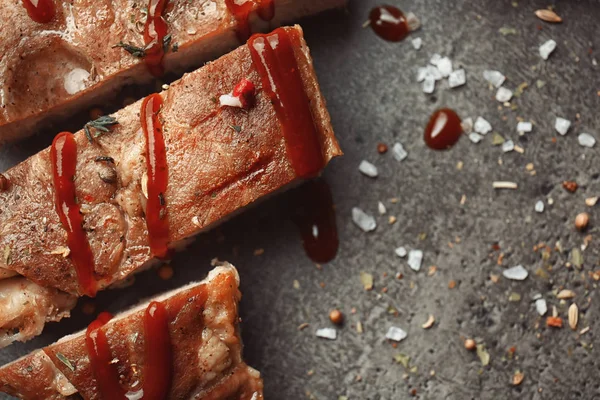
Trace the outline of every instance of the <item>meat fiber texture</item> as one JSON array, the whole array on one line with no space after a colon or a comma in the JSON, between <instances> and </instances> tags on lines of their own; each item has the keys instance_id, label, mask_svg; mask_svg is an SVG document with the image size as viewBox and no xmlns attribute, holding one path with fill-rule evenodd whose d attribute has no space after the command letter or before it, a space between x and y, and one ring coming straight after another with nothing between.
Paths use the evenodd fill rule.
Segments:
<instances>
[{"instance_id":1,"label":"meat fiber texture","mask_svg":"<svg viewBox=\"0 0 600 400\"><path fill-rule=\"evenodd\" d=\"M56 15L51 22L44 24L33 22L19 0L0 0L0 14L3 20L0 44L0 142L26 137L42 126L65 119L110 97L126 84L150 82L152 78L143 60L114 45L120 42L129 43L144 48L143 31L147 1L133 0L101 0L55 1ZM168 50L164 59L165 72L181 73L201 66L203 62L222 55L240 44L237 34L241 24L228 9L224 0L199 0L195 1L171 1L165 15L172 44L177 44L178 51ZM270 22L263 21L255 14L258 4L254 4L248 21L252 31L267 31L282 23L344 5L347 0L274 0L275 16Z\"/></svg>"},{"instance_id":2,"label":"meat fiber texture","mask_svg":"<svg viewBox=\"0 0 600 400\"><path fill-rule=\"evenodd\" d=\"M262 92L261 80L253 64L248 47L244 45L231 53L182 78L161 94L165 102L160 113L166 146L169 181L165 197L166 201L171 247L177 247L183 240L211 227L256 201L302 180L295 172L288 158L283 130L269 97ZM146 188L146 142L140 123L141 100L112 115L120 122L90 143L82 130L75 134L78 150L75 183L88 240L95 258L95 272L99 279L100 289L123 280L129 275L148 266L152 260L145 218ZM67 234L56 212L50 152L47 148L6 172L10 185L8 190L0 193L0 271L3 276L17 274L40 286L76 296L81 295L75 270L67 246ZM333 132L328 114L300 28L295 26L299 33L293 47L312 113L325 164L342 153ZM248 110L220 106L216 98L227 93L244 77L256 83L256 104ZM43 324L27 334L9 336L20 327L13 325L0 326L0 335L24 341L41 331ZM30 304L26 312L46 312L45 319L56 320L58 311L63 316L68 314L66 307L36 308ZM111 184L101 178L107 173L117 177ZM111 157L115 163L97 162L97 157Z\"/></svg>"},{"instance_id":3,"label":"meat fiber texture","mask_svg":"<svg viewBox=\"0 0 600 400\"><path fill-rule=\"evenodd\" d=\"M263 400L262 381L259 372L246 365L242 358L242 345L238 327L239 277L234 267L227 263L223 263L208 274L207 279L162 295L154 300L163 302L167 310L172 357L172 383L167 399L220 399ZM101 400L86 348L84 331L65 337L47 347L32 353L0 368L0 390L23 399L39 400L81 397L88 400ZM105 334L122 386L132 399L141 390L144 380L144 337L143 318L147 302L114 318L101 329Z\"/></svg>"}]
</instances>

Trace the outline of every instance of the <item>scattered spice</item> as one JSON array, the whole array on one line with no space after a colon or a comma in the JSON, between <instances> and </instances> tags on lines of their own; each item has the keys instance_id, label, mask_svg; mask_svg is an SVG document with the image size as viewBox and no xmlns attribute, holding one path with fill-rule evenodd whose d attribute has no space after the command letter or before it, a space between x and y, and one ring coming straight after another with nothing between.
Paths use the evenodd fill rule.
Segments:
<instances>
[{"instance_id":1,"label":"scattered spice","mask_svg":"<svg viewBox=\"0 0 600 400\"><path fill-rule=\"evenodd\" d=\"M304 323L300 324L297 328L297 330L301 331L308 327L309 327L309 323Z\"/></svg>"},{"instance_id":2,"label":"scattered spice","mask_svg":"<svg viewBox=\"0 0 600 400\"><path fill-rule=\"evenodd\" d=\"M360 279L362 283L365 290L369 291L373 289L373 278L372 274L361 272L360 275Z\"/></svg>"},{"instance_id":3,"label":"scattered spice","mask_svg":"<svg viewBox=\"0 0 600 400\"><path fill-rule=\"evenodd\" d=\"M565 289L563 289L557 294L557 298L562 300L566 299L570 299L575 297L575 292L571 290Z\"/></svg>"},{"instance_id":4,"label":"scattered spice","mask_svg":"<svg viewBox=\"0 0 600 400\"><path fill-rule=\"evenodd\" d=\"M394 224L397 220L398 219L394 216L389 216L388 221L388 222L390 225Z\"/></svg>"},{"instance_id":5,"label":"scattered spice","mask_svg":"<svg viewBox=\"0 0 600 400\"><path fill-rule=\"evenodd\" d=\"M562 328L563 323L561 318L560 317L552 316L548 316L546 320L546 325L549 327Z\"/></svg>"},{"instance_id":6,"label":"scattered spice","mask_svg":"<svg viewBox=\"0 0 600 400\"><path fill-rule=\"evenodd\" d=\"M465 349L471 351L475 350L477 346L475 341L472 339L469 338L465 340L464 345Z\"/></svg>"},{"instance_id":7,"label":"scattered spice","mask_svg":"<svg viewBox=\"0 0 600 400\"><path fill-rule=\"evenodd\" d=\"M515 386L516 386L520 385L523 381L524 379L524 375L522 372L518 371L517 370L513 376L512 380L512 384Z\"/></svg>"},{"instance_id":8,"label":"scattered spice","mask_svg":"<svg viewBox=\"0 0 600 400\"><path fill-rule=\"evenodd\" d=\"M494 181L492 184L493 188L496 189L517 189L518 187L517 183L505 181Z\"/></svg>"},{"instance_id":9,"label":"scattered spice","mask_svg":"<svg viewBox=\"0 0 600 400\"><path fill-rule=\"evenodd\" d=\"M399 354L394 355L394 360L399 364L403 365L403 367L407 369L409 368L410 356L406 355L402 353L397 353Z\"/></svg>"},{"instance_id":10,"label":"scattered spice","mask_svg":"<svg viewBox=\"0 0 600 400\"><path fill-rule=\"evenodd\" d=\"M343 322L344 317L343 316L342 312L336 309L334 309L329 313L329 317L332 323L336 324L337 325L341 325Z\"/></svg>"},{"instance_id":11,"label":"scattered spice","mask_svg":"<svg viewBox=\"0 0 600 400\"><path fill-rule=\"evenodd\" d=\"M125 43L121 41L120 42L112 46L112 48L118 48L118 47L122 48L133 56L138 58L142 58L145 57L146 53L145 54L145 49L134 45L129 43Z\"/></svg>"},{"instance_id":12,"label":"scattered spice","mask_svg":"<svg viewBox=\"0 0 600 400\"><path fill-rule=\"evenodd\" d=\"M540 19L546 22L553 23L558 23L562 22L562 18L553 11L548 9L540 9L535 11L535 15Z\"/></svg>"},{"instance_id":13,"label":"scattered spice","mask_svg":"<svg viewBox=\"0 0 600 400\"><path fill-rule=\"evenodd\" d=\"M564 189L572 193L575 193L578 188L578 184L574 181L563 181L563 183L562 184Z\"/></svg>"},{"instance_id":14,"label":"scattered spice","mask_svg":"<svg viewBox=\"0 0 600 400\"><path fill-rule=\"evenodd\" d=\"M483 366L485 366L489 365L490 360L490 356L485 347L483 344L479 344L476 348L477 354Z\"/></svg>"},{"instance_id":15,"label":"scattered spice","mask_svg":"<svg viewBox=\"0 0 600 400\"><path fill-rule=\"evenodd\" d=\"M75 368L67 357L62 354L63 353L57 352L56 355L57 358L68 368L72 371L76 370L75 369Z\"/></svg>"},{"instance_id":16,"label":"scattered spice","mask_svg":"<svg viewBox=\"0 0 600 400\"><path fill-rule=\"evenodd\" d=\"M98 137L105 133L110 132L110 127L119 123L115 117L111 116L102 116L94 120L90 121L84 125L84 131L87 138L90 143L93 143L93 139ZM92 136L90 128L94 128L97 132Z\"/></svg>"},{"instance_id":17,"label":"scattered spice","mask_svg":"<svg viewBox=\"0 0 600 400\"><path fill-rule=\"evenodd\" d=\"M435 319L433 315L429 315L429 317L428 319L422 326L423 329L427 329L431 328L434 324L435 323Z\"/></svg>"},{"instance_id":18,"label":"scattered spice","mask_svg":"<svg viewBox=\"0 0 600 400\"><path fill-rule=\"evenodd\" d=\"M575 219L575 227L580 231L584 231L587 227L589 223L589 214L588 214L584 212L577 215Z\"/></svg>"},{"instance_id":19,"label":"scattered spice","mask_svg":"<svg viewBox=\"0 0 600 400\"><path fill-rule=\"evenodd\" d=\"M385 154L388 150L388 146L386 144L382 143L378 143L377 148L378 153L381 154Z\"/></svg>"},{"instance_id":20,"label":"scattered spice","mask_svg":"<svg viewBox=\"0 0 600 400\"><path fill-rule=\"evenodd\" d=\"M448 286L449 289L453 289L455 288L457 284L455 280L450 280Z\"/></svg>"},{"instance_id":21,"label":"scattered spice","mask_svg":"<svg viewBox=\"0 0 600 400\"><path fill-rule=\"evenodd\" d=\"M599 198L597 196L595 197L590 197L585 199L585 204L590 207L593 207L597 203Z\"/></svg>"},{"instance_id":22,"label":"scattered spice","mask_svg":"<svg viewBox=\"0 0 600 400\"><path fill-rule=\"evenodd\" d=\"M577 269L581 269L583 265L584 260L580 250L576 247L572 249L571 254L571 262Z\"/></svg>"},{"instance_id":23,"label":"scattered spice","mask_svg":"<svg viewBox=\"0 0 600 400\"><path fill-rule=\"evenodd\" d=\"M568 321L569 325L572 330L576 330L578 322L578 317L579 311L578 306L574 303L569 307L568 312Z\"/></svg>"}]
</instances>

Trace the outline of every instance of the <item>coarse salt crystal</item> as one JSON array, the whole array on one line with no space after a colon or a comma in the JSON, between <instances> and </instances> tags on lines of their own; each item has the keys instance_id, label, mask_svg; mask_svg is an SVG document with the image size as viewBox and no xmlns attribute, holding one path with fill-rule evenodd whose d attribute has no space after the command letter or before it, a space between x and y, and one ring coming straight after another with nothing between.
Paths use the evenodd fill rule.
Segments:
<instances>
[{"instance_id":1,"label":"coarse salt crystal","mask_svg":"<svg viewBox=\"0 0 600 400\"><path fill-rule=\"evenodd\" d=\"M504 87L499 87L496 93L496 100L502 103L504 103L510 101L513 95L512 91Z\"/></svg>"},{"instance_id":2,"label":"coarse salt crystal","mask_svg":"<svg viewBox=\"0 0 600 400\"><path fill-rule=\"evenodd\" d=\"M517 132L531 132L533 128L533 126L531 122L518 122L517 127Z\"/></svg>"},{"instance_id":3,"label":"coarse salt crystal","mask_svg":"<svg viewBox=\"0 0 600 400\"><path fill-rule=\"evenodd\" d=\"M535 306L537 311L540 316L542 316L546 314L548 309L547 306L546 300L542 298L535 300Z\"/></svg>"},{"instance_id":4,"label":"coarse salt crystal","mask_svg":"<svg viewBox=\"0 0 600 400\"><path fill-rule=\"evenodd\" d=\"M418 68L417 77L417 82L420 82L424 81L429 74L429 70L428 67L420 67Z\"/></svg>"},{"instance_id":5,"label":"coarse salt crystal","mask_svg":"<svg viewBox=\"0 0 600 400\"><path fill-rule=\"evenodd\" d=\"M509 268L503 271L503 276L508 279L513 280L518 280L520 281L526 279L528 276L528 271L521 265L517 265L517 266Z\"/></svg>"},{"instance_id":6,"label":"coarse salt crystal","mask_svg":"<svg viewBox=\"0 0 600 400\"><path fill-rule=\"evenodd\" d=\"M337 337L337 332L335 329L331 328L321 328L323 329L318 329L316 332L316 336L320 338L323 338L331 340L335 340Z\"/></svg>"},{"instance_id":7,"label":"coarse salt crystal","mask_svg":"<svg viewBox=\"0 0 600 400\"><path fill-rule=\"evenodd\" d=\"M418 37L413 39L412 39L411 43L415 50L420 50L422 46L422 38Z\"/></svg>"},{"instance_id":8,"label":"coarse salt crystal","mask_svg":"<svg viewBox=\"0 0 600 400\"><path fill-rule=\"evenodd\" d=\"M571 125L571 121L560 117L557 117L555 121L555 130L561 135L566 135Z\"/></svg>"},{"instance_id":9,"label":"coarse salt crystal","mask_svg":"<svg viewBox=\"0 0 600 400\"><path fill-rule=\"evenodd\" d=\"M596 141L594 137L587 133L581 133L578 137L578 141L581 146L585 147L589 147L590 148L595 146Z\"/></svg>"},{"instance_id":10,"label":"coarse salt crystal","mask_svg":"<svg viewBox=\"0 0 600 400\"><path fill-rule=\"evenodd\" d=\"M405 247L399 247L395 249L395 254L398 256L403 258L404 257L407 255L407 251Z\"/></svg>"},{"instance_id":11,"label":"coarse salt crystal","mask_svg":"<svg viewBox=\"0 0 600 400\"><path fill-rule=\"evenodd\" d=\"M492 127L490 123L482 117L480 115L476 120L474 126L474 131L483 135L485 135L491 131Z\"/></svg>"},{"instance_id":12,"label":"coarse salt crystal","mask_svg":"<svg viewBox=\"0 0 600 400\"><path fill-rule=\"evenodd\" d=\"M434 92L435 88L435 79L430 75L428 75L425 79L423 83L423 87L422 89L424 93L431 94Z\"/></svg>"},{"instance_id":13,"label":"coarse salt crystal","mask_svg":"<svg viewBox=\"0 0 600 400\"><path fill-rule=\"evenodd\" d=\"M501 72L493 70L484 70L483 75L484 79L497 88L499 88L504 82L506 78Z\"/></svg>"},{"instance_id":14,"label":"coarse salt crystal","mask_svg":"<svg viewBox=\"0 0 600 400\"><path fill-rule=\"evenodd\" d=\"M407 337L407 333L399 327L391 326L388 330L386 334L386 338L393 341L399 342L406 338Z\"/></svg>"},{"instance_id":15,"label":"coarse salt crystal","mask_svg":"<svg viewBox=\"0 0 600 400\"><path fill-rule=\"evenodd\" d=\"M472 142L476 144L480 142L483 138L483 136L478 133L474 132L470 132L468 136L471 141Z\"/></svg>"},{"instance_id":16,"label":"coarse salt crystal","mask_svg":"<svg viewBox=\"0 0 600 400\"><path fill-rule=\"evenodd\" d=\"M86 82L91 74L88 71L81 68L75 68L65 75L63 85L68 94L74 94L83 90L86 88Z\"/></svg>"},{"instance_id":17,"label":"coarse salt crystal","mask_svg":"<svg viewBox=\"0 0 600 400\"><path fill-rule=\"evenodd\" d=\"M378 203L378 211L380 215L384 215L386 212L387 211L385 206L380 200Z\"/></svg>"},{"instance_id":18,"label":"coarse salt crystal","mask_svg":"<svg viewBox=\"0 0 600 400\"><path fill-rule=\"evenodd\" d=\"M352 210L352 218L354 223L361 229L365 232L369 232L375 230L377 225L375 219L371 216L367 214L359 208L355 207Z\"/></svg>"},{"instance_id":19,"label":"coarse salt crystal","mask_svg":"<svg viewBox=\"0 0 600 400\"><path fill-rule=\"evenodd\" d=\"M417 16L412 12L408 12L405 17L406 18L406 22L410 31L412 32L417 30L421 27L421 23Z\"/></svg>"},{"instance_id":20,"label":"coarse salt crystal","mask_svg":"<svg viewBox=\"0 0 600 400\"><path fill-rule=\"evenodd\" d=\"M453 70L452 65L452 61L447 57L442 57L436 65L442 76L442 77L446 78L449 77Z\"/></svg>"},{"instance_id":21,"label":"coarse salt crystal","mask_svg":"<svg viewBox=\"0 0 600 400\"><path fill-rule=\"evenodd\" d=\"M461 127L463 131L463 132L467 133L467 134L472 132L473 128L473 119L470 117L467 118L461 121Z\"/></svg>"},{"instance_id":22,"label":"coarse salt crystal","mask_svg":"<svg viewBox=\"0 0 600 400\"><path fill-rule=\"evenodd\" d=\"M449 77L448 81L449 83L449 87L452 88L458 87L464 85L466 82L466 73L464 69L460 69L452 72Z\"/></svg>"},{"instance_id":23,"label":"coarse salt crystal","mask_svg":"<svg viewBox=\"0 0 600 400\"><path fill-rule=\"evenodd\" d=\"M544 210L544 202L540 200L538 200L535 205L535 211L539 213L542 213Z\"/></svg>"},{"instance_id":24,"label":"coarse salt crystal","mask_svg":"<svg viewBox=\"0 0 600 400\"><path fill-rule=\"evenodd\" d=\"M440 71L437 67L432 65L429 65L425 68L427 68L427 71L428 75L434 78L434 80L438 81L442 79L443 77Z\"/></svg>"},{"instance_id":25,"label":"coarse salt crystal","mask_svg":"<svg viewBox=\"0 0 600 400\"><path fill-rule=\"evenodd\" d=\"M436 53L432 55L429 62L433 65L437 65L442 58L442 56L440 54Z\"/></svg>"},{"instance_id":26,"label":"coarse salt crystal","mask_svg":"<svg viewBox=\"0 0 600 400\"><path fill-rule=\"evenodd\" d=\"M552 53L556 48L557 44L554 40L550 39L543 44L539 47L539 53L542 58L542 59L547 60Z\"/></svg>"},{"instance_id":27,"label":"coarse salt crystal","mask_svg":"<svg viewBox=\"0 0 600 400\"><path fill-rule=\"evenodd\" d=\"M243 108L240 98L236 96L232 96L231 94L224 94L226 95L221 95L219 98L220 106L228 106L232 107Z\"/></svg>"},{"instance_id":28,"label":"coarse salt crystal","mask_svg":"<svg viewBox=\"0 0 600 400\"><path fill-rule=\"evenodd\" d=\"M407 261L410 268L415 271L419 271L420 270L423 258L423 251L419 250L411 250L408 255L408 261Z\"/></svg>"},{"instance_id":29,"label":"coarse salt crystal","mask_svg":"<svg viewBox=\"0 0 600 400\"><path fill-rule=\"evenodd\" d=\"M502 145L502 151L506 153L514 150L515 146L514 142L511 140L506 140Z\"/></svg>"},{"instance_id":30,"label":"coarse salt crystal","mask_svg":"<svg viewBox=\"0 0 600 400\"><path fill-rule=\"evenodd\" d=\"M358 168L360 172L369 177L370 177L374 178L378 176L378 171L376 166L369 162L365 160L362 160Z\"/></svg>"},{"instance_id":31,"label":"coarse salt crystal","mask_svg":"<svg viewBox=\"0 0 600 400\"><path fill-rule=\"evenodd\" d=\"M395 143L392 148L392 155L395 160L400 162L407 158L408 154L401 143Z\"/></svg>"}]
</instances>

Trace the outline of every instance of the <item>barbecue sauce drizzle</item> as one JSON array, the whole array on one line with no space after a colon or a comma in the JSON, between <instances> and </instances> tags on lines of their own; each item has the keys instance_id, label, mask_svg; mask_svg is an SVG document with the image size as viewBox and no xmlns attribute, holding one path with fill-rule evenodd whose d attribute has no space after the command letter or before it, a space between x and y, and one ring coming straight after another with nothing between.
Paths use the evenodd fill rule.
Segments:
<instances>
[{"instance_id":1,"label":"barbecue sauce drizzle","mask_svg":"<svg viewBox=\"0 0 600 400\"><path fill-rule=\"evenodd\" d=\"M75 268L80 289L86 296L95 297L97 290L97 284L94 274L94 258L85 232L83 228L83 220L77 200L74 179L76 171L77 157L77 144L73 135L69 132L62 132L55 137L50 150L53 175L53 181L55 192L55 207L63 227L67 232L67 242L70 252L70 256Z\"/></svg>"},{"instance_id":2,"label":"barbecue sauce drizzle","mask_svg":"<svg viewBox=\"0 0 600 400\"><path fill-rule=\"evenodd\" d=\"M141 400L158 400L166 398L170 389L172 380L172 358L168 316L167 310L163 303L154 301L146 308L143 321L144 331L144 375ZM119 375L115 364L110 363L113 358L105 333L101 328L112 319L112 315L104 311L88 327L86 333L86 346L93 375L96 380L97 386L102 399L127 400L127 395L132 393L126 393L119 381Z\"/></svg>"},{"instance_id":3,"label":"barbecue sauce drizzle","mask_svg":"<svg viewBox=\"0 0 600 400\"><path fill-rule=\"evenodd\" d=\"M455 144L456 144L462 134L461 119L453 109L443 108L434 112L430 118L424 133L424 141L429 148L436 150L443 150L451 148Z\"/></svg>"},{"instance_id":4,"label":"barbecue sauce drizzle","mask_svg":"<svg viewBox=\"0 0 600 400\"><path fill-rule=\"evenodd\" d=\"M242 4L236 4L236 0L225 0L226 5L229 10L234 16L238 24L237 33L238 38L241 42L245 42L250 36L250 26L249 21L250 15L254 9L255 6L257 6L256 12L261 19L265 21L269 21L274 18L275 10L275 5L273 0L248 0Z\"/></svg>"},{"instance_id":5,"label":"barbecue sauce drizzle","mask_svg":"<svg viewBox=\"0 0 600 400\"><path fill-rule=\"evenodd\" d=\"M300 42L297 31L279 28L267 35L260 34L254 35L248 40L248 47L255 67L261 78L262 87L272 102L278 119L282 126L288 158L297 176L301 178L309 178L318 175L325 164L317 131L310 107L310 103L306 93L295 56L292 41Z\"/></svg>"},{"instance_id":6,"label":"barbecue sauce drizzle","mask_svg":"<svg viewBox=\"0 0 600 400\"><path fill-rule=\"evenodd\" d=\"M155 76L159 77L164 74L164 68L162 62L165 52L164 39L167 34L168 26L162 15L170 0L149 0L148 9L148 13L144 28L145 55L144 60L150 72Z\"/></svg>"},{"instance_id":7,"label":"barbecue sauce drizzle","mask_svg":"<svg viewBox=\"0 0 600 400\"><path fill-rule=\"evenodd\" d=\"M407 37L410 32L410 29L406 18L404 14L401 10L393 6L385 5L373 8L370 13L369 18L370 26L376 34L385 40L395 42L401 41Z\"/></svg>"},{"instance_id":8,"label":"barbecue sauce drizzle","mask_svg":"<svg viewBox=\"0 0 600 400\"><path fill-rule=\"evenodd\" d=\"M53 0L38 0L36 5L33 4L32 0L22 0L23 5L27 12L29 16L34 22L41 23L46 23L50 22L53 18L55 14L55 8Z\"/></svg>"},{"instance_id":9,"label":"barbecue sauce drizzle","mask_svg":"<svg viewBox=\"0 0 600 400\"><path fill-rule=\"evenodd\" d=\"M165 195L168 184L168 170L166 156L166 149L161 122L158 115L164 100L160 94L152 94L144 99L141 108L141 124L146 141L146 164L148 177L147 190L148 196L146 208L146 218L150 247L153 255L159 258L166 258L168 255L169 229Z\"/></svg>"}]
</instances>

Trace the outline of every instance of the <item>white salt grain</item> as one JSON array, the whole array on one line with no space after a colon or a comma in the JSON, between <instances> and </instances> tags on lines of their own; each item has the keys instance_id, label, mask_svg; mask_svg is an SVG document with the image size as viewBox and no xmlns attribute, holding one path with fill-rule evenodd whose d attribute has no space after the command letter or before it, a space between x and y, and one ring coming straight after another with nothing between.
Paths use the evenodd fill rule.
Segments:
<instances>
[{"instance_id":1,"label":"white salt grain","mask_svg":"<svg viewBox=\"0 0 600 400\"><path fill-rule=\"evenodd\" d=\"M424 81L429 74L429 68L427 67L420 67L418 68L417 77L417 82L421 82Z\"/></svg>"},{"instance_id":2,"label":"white salt grain","mask_svg":"<svg viewBox=\"0 0 600 400\"><path fill-rule=\"evenodd\" d=\"M581 133L578 137L578 141L581 146L585 147L589 147L590 148L595 146L596 141L594 137L587 133Z\"/></svg>"},{"instance_id":3,"label":"white salt grain","mask_svg":"<svg viewBox=\"0 0 600 400\"><path fill-rule=\"evenodd\" d=\"M542 58L542 59L547 60L551 54L556 48L557 44L553 39L547 41L539 47L539 53Z\"/></svg>"},{"instance_id":4,"label":"white salt grain","mask_svg":"<svg viewBox=\"0 0 600 400\"><path fill-rule=\"evenodd\" d=\"M425 79L423 83L423 89L422 89L424 93L431 94L434 92L435 88L435 79L430 75L428 75Z\"/></svg>"},{"instance_id":5,"label":"white salt grain","mask_svg":"<svg viewBox=\"0 0 600 400\"><path fill-rule=\"evenodd\" d=\"M531 132L533 128L533 126L531 122L518 122L517 127L517 132L523 132L528 133L526 132Z\"/></svg>"},{"instance_id":6,"label":"white salt grain","mask_svg":"<svg viewBox=\"0 0 600 400\"><path fill-rule=\"evenodd\" d=\"M418 37L413 39L412 39L411 43L415 50L420 50L422 46L422 38Z\"/></svg>"},{"instance_id":7,"label":"white salt grain","mask_svg":"<svg viewBox=\"0 0 600 400\"><path fill-rule=\"evenodd\" d=\"M470 132L468 136L471 142L475 143L476 144L480 142L483 138L483 136L478 133L474 132Z\"/></svg>"},{"instance_id":8,"label":"white salt grain","mask_svg":"<svg viewBox=\"0 0 600 400\"><path fill-rule=\"evenodd\" d=\"M502 145L502 151L506 153L509 152L513 151L515 147L514 142L511 140L506 140Z\"/></svg>"},{"instance_id":9,"label":"white salt grain","mask_svg":"<svg viewBox=\"0 0 600 400\"><path fill-rule=\"evenodd\" d=\"M395 254L400 257L402 258L406 256L407 255L407 251L405 247L399 247L395 249Z\"/></svg>"},{"instance_id":10,"label":"white salt grain","mask_svg":"<svg viewBox=\"0 0 600 400\"><path fill-rule=\"evenodd\" d=\"M406 338L407 337L407 333L399 327L391 326L388 330L386 334L386 338L393 341L399 342Z\"/></svg>"},{"instance_id":11,"label":"white salt grain","mask_svg":"<svg viewBox=\"0 0 600 400\"><path fill-rule=\"evenodd\" d=\"M464 85L466 82L466 73L464 69L461 69L454 71L450 74L448 82L449 82L449 87L452 88L458 87Z\"/></svg>"},{"instance_id":12,"label":"white salt grain","mask_svg":"<svg viewBox=\"0 0 600 400\"><path fill-rule=\"evenodd\" d=\"M544 202L540 200L536 202L535 207L535 211L539 213L542 213L544 210Z\"/></svg>"},{"instance_id":13,"label":"white salt grain","mask_svg":"<svg viewBox=\"0 0 600 400\"><path fill-rule=\"evenodd\" d=\"M359 208L355 207L352 210L352 218L354 223L361 229L365 232L369 232L375 230L377 225L375 219L371 216L367 214Z\"/></svg>"},{"instance_id":14,"label":"white salt grain","mask_svg":"<svg viewBox=\"0 0 600 400\"><path fill-rule=\"evenodd\" d=\"M439 69L436 67L432 65L429 65L425 68L427 68L427 72L429 76L430 76L435 79L434 80L438 81L442 79L443 77Z\"/></svg>"},{"instance_id":15,"label":"white salt grain","mask_svg":"<svg viewBox=\"0 0 600 400\"><path fill-rule=\"evenodd\" d=\"M331 340L335 340L337 337L337 332L335 329L331 328L321 328L323 329L318 329L316 332L316 336L320 338L323 338Z\"/></svg>"},{"instance_id":16,"label":"white salt grain","mask_svg":"<svg viewBox=\"0 0 600 400\"><path fill-rule=\"evenodd\" d=\"M472 132L473 128L473 119L470 117L467 118L461 121L461 127L463 131L464 132L468 134Z\"/></svg>"},{"instance_id":17,"label":"white salt grain","mask_svg":"<svg viewBox=\"0 0 600 400\"><path fill-rule=\"evenodd\" d=\"M410 31L412 32L417 30L421 27L421 23L417 16L413 13L412 12L408 12L405 17L406 17L406 22Z\"/></svg>"},{"instance_id":18,"label":"white salt grain","mask_svg":"<svg viewBox=\"0 0 600 400\"><path fill-rule=\"evenodd\" d=\"M436 65L442 76L442 77L446 78L449 77L453 70L452 63L452 61L447 57L442 57Z\"/></svg>"},{"instance_id":19,"label":"white salt grain","mask_svg":"<svg viewBox=\"0 0 600 400\"><path fill-rule=\"evenodd\" d=\"M555 130L561 135L566 135L571 125L571 121L560 117L557 117L555 121Z\"/></svg>"},{"instance_id":20,"label":"white salt grain","mask_svg":"<svg viewBox=\"0 0 600 400\"><path fill-rule=\"evenodd\" d=\"M436 53L432 55L429 62L433 65L437 66L439 62L442 58L442 57L440 54Z\"/></svg>"},{"instance_id":21,"label":"white salt grain","mask_svg":"<svg viewBox=\"0 0 600 400\"><path fill-rule=\"evenodd\" d=\"M548 309L547 306L546 300L542 298L535 300L535 306L537 311L540 316L544 316L547 312Z\"/></svg>"},{"instance_id":22,"label":"white salt grain","mask_svg":"<svg viewBox=\"0 0 600 400\"><path fill-rule=\"evenodd\" d=\"M400 162L407 158L408 154L401 143L395 143L392 148L392 155L395 160Z\"/></svg>"},{"instance_id":23,"label":"white salt grain","mask_svg":"<svg viewBox=\"0 0 600 400\"><path fill-rule=\"evenodd\" d=\"M483 75L484 79L497 88L499 88L504 82L506 78L501 72L493 70L487 70L483 72Z\"/></svg>"},{"instance_id":24,"label":"white salt grain","mask_svg":"<svg viewBox=\"0 0 600 400\"><path fill-rule=\"evenodd\" d=\"M385 206L380 200L378 203L378 211L380 215L384 215L386 212L387 211Z\"/></svg>"},{"instance_id":25,"label":"white salt grain","mask_svg":"<svg viewBox=\"0 0 600 400\"><path fill-rule=\"evenodd\" d=\"M509 268L503 271L503 276L508 279L513 280L517 280L521 281L527 278L528 274L528 271L521 265L517 265L517 266Z\"/></svg>"},{"instance_id":26,"label":"white salt grain","mask_svg":"<svg viewBox=\"0 0 600 400\"><path fill-rule=\"evenodd\" d=\"M485 135L491 131L492 127L490 123L482 117L480 115L476 120L474 126L474 131L483 135Z\"/></svg>"},{"instance_id":27,"label":"white salt grain","mask_svg":"<svg viewBox=\"0 0 600 400\"><path fill-rule=\"evenodd\" d=\"M378 176L378 171L376 166L369 162L365 160L362 160L358 168L360 172L369 177L370 177L374 178Z\"/></svg>"},{"instance_id":28,"label":"white salt grain","mask_svg":"<svg viewBox=\"0 0 600 400\"><path fill-rule=\"evenodd\" d=\"M499 87L496 93L496 100L502 103L504 103L510 101L513 95L512 91L504 87Z\"/></svg>"},{"instance_id":29,"label":"white salt grain","mask_svg":"<svg viewBox=\"0 0 600 400\"><path fill-rule=\"evenodd\" d=\"M408 255L408 261L407 261L410 268L415 271L419 271L421 267L421 265L423 258L423 251L419 250L411 250Z\"/></svg>"}]
</instances>

